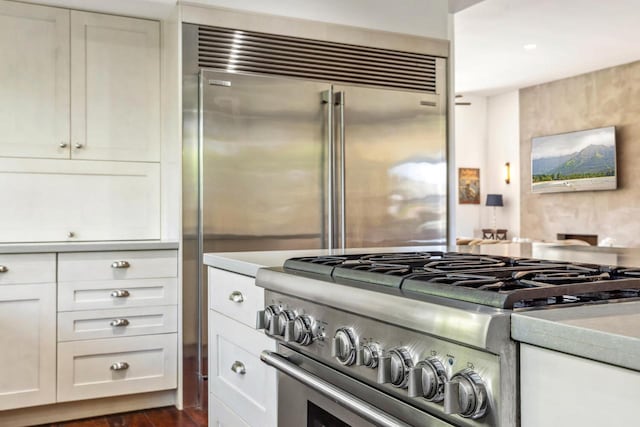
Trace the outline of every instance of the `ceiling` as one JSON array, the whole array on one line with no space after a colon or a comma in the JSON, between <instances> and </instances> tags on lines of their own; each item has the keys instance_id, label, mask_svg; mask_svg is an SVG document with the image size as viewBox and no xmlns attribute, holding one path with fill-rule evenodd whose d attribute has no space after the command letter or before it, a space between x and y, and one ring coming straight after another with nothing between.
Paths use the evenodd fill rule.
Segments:
<instances>
[{"instance_id":1,"label":"ceiling","mask_svg":"<svg viewBox=\"0 0 640 427\"><path fill-rule=\"evenodd\" d=\"M516 89L635 61L640 59L640 0L484 0L455 14L455 88L457 93L485 95L493 95ZM534 43L537 48L528 50L523 47Z\"/></svg>"}]
</instances>

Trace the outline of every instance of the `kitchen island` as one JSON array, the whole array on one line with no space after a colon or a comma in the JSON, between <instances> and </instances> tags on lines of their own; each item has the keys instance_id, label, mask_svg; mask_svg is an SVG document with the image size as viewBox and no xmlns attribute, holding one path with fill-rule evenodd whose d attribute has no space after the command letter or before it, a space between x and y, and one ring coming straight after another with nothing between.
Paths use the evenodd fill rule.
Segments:
<instances>
[{"instance_id":1,"label":"kitchen island","mask_svg":"<svg viewBox=\"0 0 640 427\"><path fill-rule=\"evenodd\" d=\"M640 357L640 301L631 301L620 303L602 303L542 310L515 311L511 318L511 337L520 343L521 425L601 425L605 422L622 425L634 416L634 404L629 400L640 394ZM640 266L640 251L632 249L574 246L556 246L541 244L501 244L471 247L426 247L331 250L222 253L205 255L205 264L252 280L260 267L281 266L286 259L301 256L336 255L348 253L393 252L402 251L447 250L476 254L525 257L606 265ZM615 411L587 411L588 407L615 408ZM217 286L216 282L210 282L211 287ZM258 288L260 296L263 290Z\"/></svg>"}]
</instances>

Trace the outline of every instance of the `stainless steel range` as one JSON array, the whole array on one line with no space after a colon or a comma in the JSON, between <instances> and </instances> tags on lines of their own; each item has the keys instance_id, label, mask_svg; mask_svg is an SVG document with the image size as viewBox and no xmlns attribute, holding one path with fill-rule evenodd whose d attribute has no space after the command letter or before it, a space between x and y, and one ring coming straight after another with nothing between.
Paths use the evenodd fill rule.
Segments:
<instances>
[{"instance_id":1,"label":"stainless steel range","mask_svg":"<svg viewBox=\"0 0 640 427\"><path fill-rule=\"evenodd\" d=\"M278 353L263 352L261 360L279 370L279 426L411 425L519 426L517 343L510 339L510 315L513 311L556 308L570 305L600 303L640 297L640 271L631 269L530 259L438 252L400 253L311 257L290 259L280 268L259 270L256 283L265 288L265 310L258 315L258 326L279 341Z\"/></svg>"}]
</instances>

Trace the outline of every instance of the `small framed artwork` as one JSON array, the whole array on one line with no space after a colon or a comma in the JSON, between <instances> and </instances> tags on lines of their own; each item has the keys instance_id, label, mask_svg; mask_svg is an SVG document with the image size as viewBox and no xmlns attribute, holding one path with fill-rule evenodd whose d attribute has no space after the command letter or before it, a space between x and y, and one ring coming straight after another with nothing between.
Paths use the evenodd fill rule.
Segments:
<instances>
[{"instance_id":1,"label":"small framed artwork","mask_svg":"<svg viewBox=\"0 0 640 427\"><path fill-rule=\"evenodd\" d=\"M459 168L458 181L459 185L458 189L459 197L459 204L480 204L480 185L479 176L480 172L478 168Z\"/></svg>"}]
</instances>

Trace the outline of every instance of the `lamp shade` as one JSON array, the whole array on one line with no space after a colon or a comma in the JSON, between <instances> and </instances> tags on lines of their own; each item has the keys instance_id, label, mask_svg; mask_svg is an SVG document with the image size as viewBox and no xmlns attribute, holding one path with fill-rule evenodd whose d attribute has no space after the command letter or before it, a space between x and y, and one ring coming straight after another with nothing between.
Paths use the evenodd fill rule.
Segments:
<instances>
[{"instance_id":1,"label":"lamp shade","mask_svg":"<svg viewBox=\"0 0 640 427\"><path fill-rule=\"evenodd\" d=\"M487 194L486 202L486 206L503 206L503 198L501 194Z\"/></svg>"}]
</instances>

